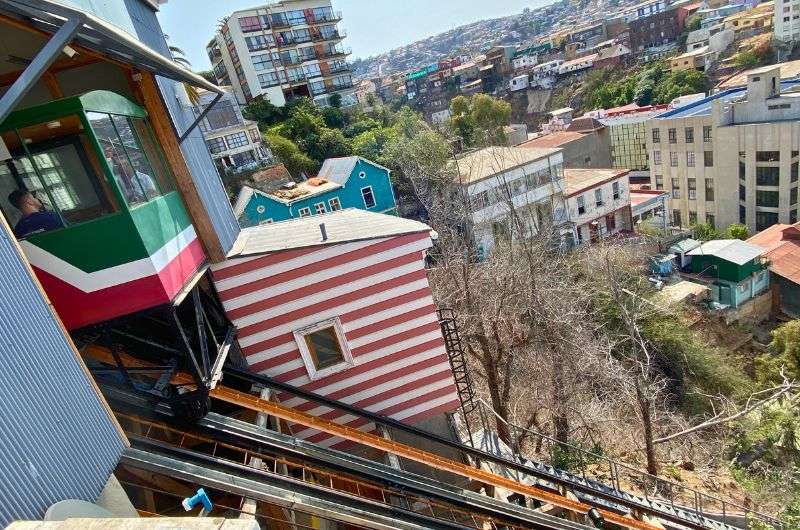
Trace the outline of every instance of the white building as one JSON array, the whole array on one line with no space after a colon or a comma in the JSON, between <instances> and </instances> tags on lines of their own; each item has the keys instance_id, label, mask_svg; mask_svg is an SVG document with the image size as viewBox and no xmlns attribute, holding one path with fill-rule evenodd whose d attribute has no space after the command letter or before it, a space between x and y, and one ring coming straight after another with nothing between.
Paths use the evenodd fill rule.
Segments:
<instances>
[{"instance_id":1,"label":"white building","mask_svg":"<svg viewBox=\"0 0 800 530\"><path fill-rule=\"evenodd\" d=\"M255 98L264 98L278 106L295 97L310 97L320 106L329 106L335 93L340 96L342 107L357 104L350 67L345 58L351 53L340 44L346 35L336 26L342 17L341 13L333 11L330 0L285 0L235 12L223 20L216 34L206 47L218 84L232 86L238 101L243 105Z\"/></svg>"},{"instance_id":2,"label":"white building","mask_svg":"<svg viewBox=\"0 0 800 530\"><path fill-rule=\"evenodd\" d=\"M563 62L558 68L558 75L568 75L579 71L588 69L592 67L597 56L596 53L568 61Z\"/></svg>"},{"instance_id":3,"label":"white building","mask_svg":"<svg viewBox=\"0 0 800 530\"><path fill-rule=\"evenodd\" d=\"M528 88L529 84L529 78L527 74L516 76L510 80L509 85L511 91L515 91L522 90Z\"/></svg>"},{"instance_id":4,"label":"white building","mask_svg":"<svg viewBox=\"0 0 800 530\"><path fill-rule=\"evenodd\" d=\"M225 87L227 92L209 111L199 125L212 157L220 171L238 171L257 167L272 162L272 153L263 141L256 122L244 118L235 97L229 87ZM200 91L198 104L193 109L198 116L211 102L216 94L206 91Z\"/></svg>"},{"instance_id":5,"label":"white building","mask_svg":"<svg viewBox=\"0 0 800 530\"><path fill-rule=\"evenodd\" d=\"M512 59L512 65L514 70L518 70L534 66L538 64L538 54L524 54L526 55L521 55Z\"/></svg>"},{"instance_id":6,"label":"white building","mask_svg":"<svg viewBox=\"0 0 800 530\"><path fill-rule=\"evenodd\" d=\"M774 25L773 33L776 40L788 43L800 40L800 0L775 0L773 20Z\"/></svg>"},{"instance_id":7,"label":"white building","mask_svg":"<svg viewBox=\"0 0 800 530\"><path fill-rule=\"evenodd\" d=\"M494 246L497 239L511 234L531 236L537 234L542 227L550 225L562 225L567 219L563 196L564 182L563 157L561 149L552 148L487 147L467 154L455 160L458 181L465 189L470 202L473 236L482 255L486 255ZM523 226L510 227L512 210L515 214L514 219L519 219ZM564 226L564 236L570 235L571 227Z\"/></svg>"},{"instance_id":8,"label":"white building","mask_svg":"<svg viewBox=\"0 0 800 530\"><path fill-rule=\"evenodd\" d=\"M578 244L596 241L602 238L632 229L630 193L627 170L613 169L568 169L564 170L565 178L565 189L564 193L569 219L573 226L574 241Z\"/></svg>"},{"instance_id":9,"label":"white building","mask_svg":"<svg viewBox=\"0 0 800 530\"><path fill-rule=\"evenodd\" d=\"M745 223L753 233L777 223L793 224L797 221L800 174L800 84L796 81L780 81L780 67L776 65L747 71L747 87L730 89L659 115L650 122L647 143L650 159L651 182L658 188L672 193L672 225L686 227L701 221L723 228L733 223Z\"/></svg>"}]
</instances>

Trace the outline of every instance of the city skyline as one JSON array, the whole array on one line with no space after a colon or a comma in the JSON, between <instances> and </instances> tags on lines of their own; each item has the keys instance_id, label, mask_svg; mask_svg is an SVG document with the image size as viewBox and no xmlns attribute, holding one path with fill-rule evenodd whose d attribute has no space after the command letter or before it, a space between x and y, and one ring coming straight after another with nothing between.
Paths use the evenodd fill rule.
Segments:
<instances>
[{"instance_id":1,"label":"city skyline","mask_svg":"<svg viewBox=\"0 0 800 530\"><path fill-rule=\"evenodd\" d=\"M353 58L365 58L385 52L475 21L521 13L524 8L534 8L549 4L551 0L497 0L489 5L477 0L468 0L457 3L450 1L431 3L425 0L407 0L403 3L380 1L368 11L364 9L366 2L362 0L334 0L334 9L343 11L343 20L339 25L349 33L345 42L353 51ZM210 64L204 48L216 31L218 21L234 11L259 5L252 0L235 0L223 2L213 2L207 0L172 0L161 7L160 19L166 34L170 36L170 43L182 49L196 71L208 69ZM202 6L202 9L186 10L189 3Z\"/></svg>"}]
</instances>

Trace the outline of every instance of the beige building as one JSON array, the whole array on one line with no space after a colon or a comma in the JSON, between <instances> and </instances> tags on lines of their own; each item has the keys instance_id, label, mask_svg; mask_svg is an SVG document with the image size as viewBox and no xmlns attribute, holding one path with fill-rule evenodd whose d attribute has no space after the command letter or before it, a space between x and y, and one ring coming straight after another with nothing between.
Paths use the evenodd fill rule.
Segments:
<instances>
[{"instance_id":1,"label":"beige building","mask_svg":"<svg viewBox=\"0 0 800 530\"><path fill-rule=\"evenodd\" d=\"M751 232L760 231L776 223L793 223L797 222L798 166L800 142L800 83L793 81L780 82L780 68L772 66L748 71L746 87L727 90L701 100L664 113L650 121L647 143L650 160L651 182L654 188L668 190L672 196L672 224L687 227L697 222L708 222L722 229L733 223L745 223Z\"/></svg>"},{"instance_id":2,"label":"beige building","mask_svg":"<svg viewBox=\"0 0 800 530\"><path fill-rule=\"evenodd\" d=\"M341 44L346 35L337 25L342 18L341 12L333 10L330 0L283 0L244 10L236 11L221 21L218 31L207 45L206 49L219 85L231 85L240 104L246 104L255 99L266 99L277 106L283 106L287 101L296 97L309 97L320 107L331 105L333 97L339 98L342 106L355 105L357 101L349 64L345 61L350 51Z\"/></svg>"},{"instance_id":3,"label":"beige building","mask_svg":"<svg viewBox=\"0 0 800 530\"><path fill-rule=\"evenodd\" d=\"M689 51L685 53L670 59L670 71L675 72L685 70L692 70L705 71L706 66L713 55L708 46L704 46Z\"/></svg>"}]
</instances>

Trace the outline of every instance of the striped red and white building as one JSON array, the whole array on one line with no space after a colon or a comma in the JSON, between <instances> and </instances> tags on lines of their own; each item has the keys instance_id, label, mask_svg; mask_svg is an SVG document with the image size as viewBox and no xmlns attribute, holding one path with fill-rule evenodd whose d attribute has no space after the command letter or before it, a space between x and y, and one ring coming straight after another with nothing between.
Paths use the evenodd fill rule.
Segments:
<instances>
[{"instance_id":1,"label":"striped red and white building","mask_svg":"<svg viewBox=\"0 0 800 530\"><path fill-rule=\"evenodd\" d=\"M459 403L425 269L424 253L432 244L432 231L425 223L354 209L244 229L231 258L212 267L214 282L229 318L239 328L238 340L251 369L282 381L398 420L410 423L455 410ZM338 321L351 357L344 363L317 373L301 353L302 345L296 331L330 320ZM284 394L277 395L284 404L364 430L372 430L375 426L358 418ZM293 425L293 435L330 447L340 440L309 428Z\"/></svg>"}]
</instances>

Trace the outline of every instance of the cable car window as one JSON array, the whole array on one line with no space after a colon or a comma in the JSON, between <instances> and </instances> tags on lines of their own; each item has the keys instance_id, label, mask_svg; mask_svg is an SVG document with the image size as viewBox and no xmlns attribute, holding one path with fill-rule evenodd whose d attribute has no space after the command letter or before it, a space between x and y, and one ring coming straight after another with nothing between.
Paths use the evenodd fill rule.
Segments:
<instances>
[{"instance_id":1,"label":"cable car window","mask_svg":"<svg viewBox=\"0 0 800 530\"><path fill-rule=\"evenodd\" d=\"M90 142L77 115L67 117L2 133L3 139L11 154L12 159L0 162L0 176L1 184L0 207L20 238L26 236L91 220L116 210L113 194L99 171L99 161L90 146ZM17 226L24 217L28 221L17 230ZM33 222L32 219L44 219L46 222Z\"/></svg>"}]
</instances>

